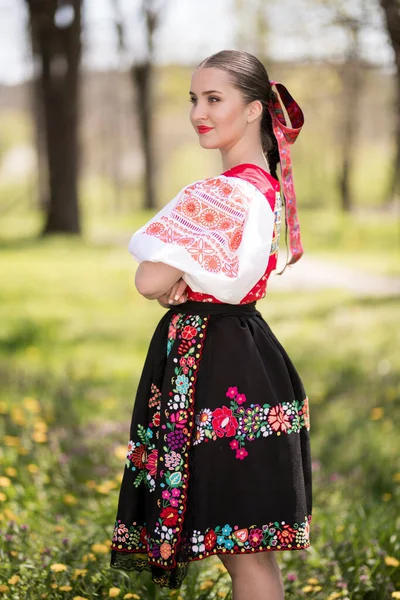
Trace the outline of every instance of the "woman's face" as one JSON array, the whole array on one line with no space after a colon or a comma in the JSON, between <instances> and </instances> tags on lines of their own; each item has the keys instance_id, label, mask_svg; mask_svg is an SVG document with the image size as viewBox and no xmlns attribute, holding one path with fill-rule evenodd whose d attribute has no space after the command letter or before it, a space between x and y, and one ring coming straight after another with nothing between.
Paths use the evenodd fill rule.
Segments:
<instances>
[{"instance_id":1,"label":"woman's face","mask_svg":"<svg viewBox=\"0 0 400 600\"><path fill-rule=\"evenodd\" d=\"M247 125L248 109L243 100L241 92L233 86L226 71L213 67L208 68L200 68L195 71L192 77L190 93L190 99L192 106L190 113L190 120L199 137L200 144L203 148L212 149L228 150L236 144L245 134Z\"/></svg>"}]
</instances>

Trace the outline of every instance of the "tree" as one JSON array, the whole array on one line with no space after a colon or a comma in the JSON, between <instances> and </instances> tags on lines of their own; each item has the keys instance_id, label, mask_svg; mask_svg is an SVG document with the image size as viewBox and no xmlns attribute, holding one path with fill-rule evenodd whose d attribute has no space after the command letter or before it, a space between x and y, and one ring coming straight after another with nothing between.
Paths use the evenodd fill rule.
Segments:
<instances>
[{"instance_id":1,"label":"tree","mask_svg":"<svg viewBox=\"0 0 400 600\"><path fill-rule=\"evenodd\" d=\"M29 8L32 45L35 62L39 65L38 84L39 103L42 110L45 133L49 195L46 201L46 219L43 234L59 232L78 234L80 230L80 219L78 197L78 177L79 159L78 136L79 108L79 69L81 53L81 10L82 0L26 0Z\"/></svg>"},{"instance_id":2,"label":"tree","mask_svg":"<svg viewBox=\"0 0 400 600\"><path fill-rule=\"evenodd\" d=\"M394 52L396 69L396 86L395 113L395 133L396 147L393 165L393 170L392 179L389 191L390 198L400 198L400 0L380 0L380 4L384 12L387 29L391 43Z\"/></svg>"},{"instance_id":3,"label":"tree","mask_svg":"<svg viewBox=\"0 0 400 600\"><path fill-rule=\"evenodd\" d=\"M154 209L156 205L155 176L155 164L153 142L152 102L153 96L154 62L154 36L160 22L161 14L165 4L165 0L140 0L140 18L143 24L144 32L144 44L145 48L140 59L136 57L131 62L130 73L136 94L136 106L139 124L141 145L145 164L144 179L144 208ZM127 34L118 0L113 0L116 16L116 25L120 51L127 52Z\"/></svg>"}]
</instances>

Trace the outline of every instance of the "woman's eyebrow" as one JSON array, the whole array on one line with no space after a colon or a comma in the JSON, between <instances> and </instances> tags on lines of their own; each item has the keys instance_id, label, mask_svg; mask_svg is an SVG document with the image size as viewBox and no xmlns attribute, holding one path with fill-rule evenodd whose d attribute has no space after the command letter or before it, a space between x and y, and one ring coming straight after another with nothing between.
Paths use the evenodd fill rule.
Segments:
<instances>
[{"instance_id":1,"label":"woman's eyebrow","mask_svg":"<svg viewBox=\"0 0 400 600\"><path fill-rule=\"evenodd\" d=\"M206 91L202 92L202 95L208 95L206 94L216 93L221 94L223 93L217 90L208 90L210 91ZM197 95L194 92L190 91L189 94L195 96Z\"/></svg>"}]
</instances>

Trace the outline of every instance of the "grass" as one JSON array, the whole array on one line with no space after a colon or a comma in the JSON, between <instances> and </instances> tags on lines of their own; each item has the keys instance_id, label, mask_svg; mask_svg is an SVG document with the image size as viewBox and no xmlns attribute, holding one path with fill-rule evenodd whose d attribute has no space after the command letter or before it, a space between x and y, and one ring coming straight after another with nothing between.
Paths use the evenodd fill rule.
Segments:
<instances>
[{"instance_id":1,"label":"grass","mask_svg":"<svg viewBox=\"0 0 400 600\"><path fill-rule=\"evenodd\" d=\"M137 578L108 569L108 548L114 519L134 394L151 334L164 310L155 303L144 300L133 289L133 262L124 247L58 237L37 241L31 238L13 239L10 231L2 246L0 301L0 438L0 528L4 535L0 548L0 587L4 598L100 598L109 597L150 599L179 598L186 600L229 598L228 577L212 559L194 564L182 589L176 594L155 588L146 575ZM398 507L400 496L399 436L400 360L397 324L400 320L399 298L354 298L344 293L325 291L292 295L270 293L259 305L261 311L289 352L305 382L311 402L312 445L314 477L314 509L311 550L278 555L288 598L386 600L400 588ZM326 233L313 241L316 249L324 241L323 253L341 260L344 252L362 253L363 235L353 237L349 222L334 235L335 222L325 221ZM137 225L144 215L125 219L124 227ZM376 233L368 240L377 251L380 234ZM304 231L311 241L312 224L305 219ZM395 227L385 227L385 238L393 240ZM103 225L100 220L91 226L99 238ZM363 226L373 233L372 223ZM390 241L383 252L390 252Z\"/></svg>"}]
</instances>

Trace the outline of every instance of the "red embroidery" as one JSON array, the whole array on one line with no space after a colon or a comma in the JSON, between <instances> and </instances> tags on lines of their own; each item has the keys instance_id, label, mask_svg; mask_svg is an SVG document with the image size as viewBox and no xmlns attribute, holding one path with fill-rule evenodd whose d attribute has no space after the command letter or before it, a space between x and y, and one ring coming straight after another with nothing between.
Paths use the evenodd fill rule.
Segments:
<instances>
[{"instance_id":1,"label":"red embroidery","mask_svg":"<svg viewBox=\"0 0 400 600\"><path fill-rule=\"evenodd\" d=\"M242 239L244 224L251 198L235 187L228 183L224 177L218 177L195 183L183 190L182 194L175 207L169 216L162 216L160 220L152 223L144 230L145 234L154 236L167 243L176 243L185 247L194 260L204 267L207 271L217 274L221 273L234 279L238 274L239 262L236 254Z\"/></svg>"}]
</instances>

